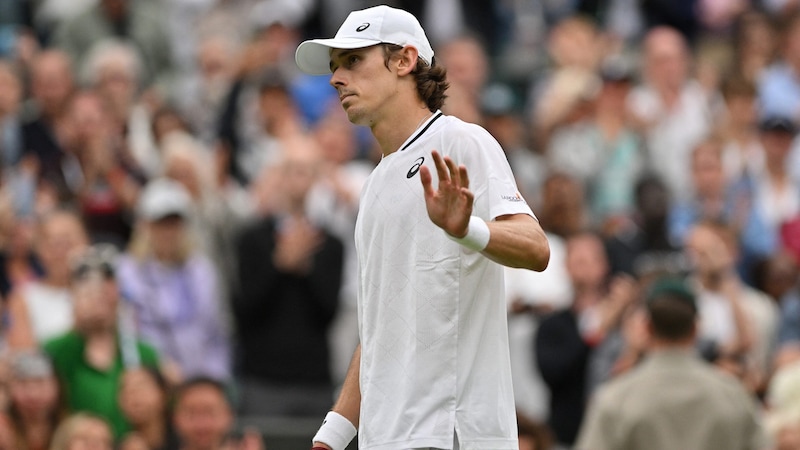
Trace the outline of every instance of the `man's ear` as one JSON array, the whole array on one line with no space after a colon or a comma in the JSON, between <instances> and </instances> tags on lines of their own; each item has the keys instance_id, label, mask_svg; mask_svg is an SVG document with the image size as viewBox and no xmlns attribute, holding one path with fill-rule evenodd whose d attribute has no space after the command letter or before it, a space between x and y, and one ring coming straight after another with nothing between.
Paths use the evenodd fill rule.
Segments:
<instances>
[{"instance_id":1,"label":"man's ear","mask_svg":"<svg viewBox=\"0 0 800 450\"><path fill-rule=\"evenodd\" d=\"M410 74L415 69L418 58L418 53L417 49L411 46L406 46L396 53L398 59L396 65L398 71L398 75L402 76Z\"/></svg>"}]
</instances>

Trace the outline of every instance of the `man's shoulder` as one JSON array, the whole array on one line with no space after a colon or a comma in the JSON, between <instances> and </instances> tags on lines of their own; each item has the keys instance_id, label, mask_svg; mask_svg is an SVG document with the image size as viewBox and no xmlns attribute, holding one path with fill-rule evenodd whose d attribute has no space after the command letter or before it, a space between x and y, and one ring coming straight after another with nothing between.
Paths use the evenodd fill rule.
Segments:
<instances>
[{"instance_id":1,"label":"man's shoulder","mask_svg":"<svg viewBox=\"0 0 800 450\"><path fill-rule=\"evenodd\" d=\"M491 137L491 134L484 128L480 125L465 121L455 116L449 115L443 115L441 119L442 121L441 132L463 137L473 137L477 136L484 137Z\"/></svg>"}]
</instances>

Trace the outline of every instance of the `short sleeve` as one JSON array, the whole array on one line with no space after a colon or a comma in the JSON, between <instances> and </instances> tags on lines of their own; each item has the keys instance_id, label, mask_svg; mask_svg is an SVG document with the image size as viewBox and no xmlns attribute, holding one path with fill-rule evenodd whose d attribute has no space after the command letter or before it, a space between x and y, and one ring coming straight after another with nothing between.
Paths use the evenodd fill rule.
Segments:
<instances>
[{"instance_id":1,"label":"short sleeve","mask_svg":"<svg viewBox=\"0 0 800 450\"><path fill-rule=\"evenodd\" d=\"M453 134L447 138L448 145L446 153L451 156L456 164L463 164L467 169L470 182L470 188L475 195L475 202L479 215L485 214L484 219L493 220L500 216L518 214L526 214L536 218L534 213L520 193L513 173L504 152L498 142L484 129L476 125L464 123L454 130Z\"/></svg>"}]
</instances>

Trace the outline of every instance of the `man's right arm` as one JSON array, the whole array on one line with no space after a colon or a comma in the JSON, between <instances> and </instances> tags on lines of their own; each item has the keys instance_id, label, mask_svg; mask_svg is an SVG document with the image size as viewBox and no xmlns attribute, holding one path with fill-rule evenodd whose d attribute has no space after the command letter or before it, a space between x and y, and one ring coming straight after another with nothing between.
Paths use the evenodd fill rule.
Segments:
<instances>
[{"instance_id":1,"label":"man's right arm","mask_svg":"<svg viewBox=\"0 0 800 450\"><path fill-rule=\"evenodd\" d=\"M339 396L333 408L333 412L337 413L346 419L357 429L359 424L360 406L361 401L360 384L359 380L360 374L361 344L359 344L355 351L349 367ZM332 447L323 442L314 441L313 445L327 449L332 450Z\"/></svg>"}]
</instances>

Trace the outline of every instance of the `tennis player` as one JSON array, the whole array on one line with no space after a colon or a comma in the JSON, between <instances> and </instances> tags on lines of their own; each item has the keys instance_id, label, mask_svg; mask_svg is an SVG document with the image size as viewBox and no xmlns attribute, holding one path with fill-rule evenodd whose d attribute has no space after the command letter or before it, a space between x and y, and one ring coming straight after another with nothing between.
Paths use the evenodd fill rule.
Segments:
<instances>
[{"instance_id":1,"label":"tennis player","mask_svg":"<svg viewBox=\"0 0 800 450\"><path fill-rule=\"evenodd\" d=\"M418 20L408 12L383 6L351 12L333 39L314 39L299 44L295 60L302 71L312 74L332 74L330 84L338 91L340 102L352 123L370 127L384 155L363 188L355 235L359 264L358 312L360 340L340 395L313 440L314 449L343 450L358 432L360 449L495 449L518 449L509 355L502 265L543 271L549 260L548 242L531 209L517 191L515 180L500 145L483 128L441 113L447 87L445 69L435 63L434 53Z\"/></svg>"}]
</instances>

